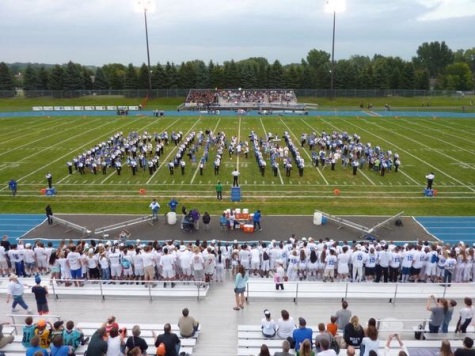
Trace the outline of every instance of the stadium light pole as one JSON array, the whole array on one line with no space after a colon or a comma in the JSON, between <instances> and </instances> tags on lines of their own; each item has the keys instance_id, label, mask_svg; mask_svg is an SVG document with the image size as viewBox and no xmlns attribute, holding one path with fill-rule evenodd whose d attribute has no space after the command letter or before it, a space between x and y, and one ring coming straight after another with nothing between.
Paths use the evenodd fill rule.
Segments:
<instances>
[{"instance_id":1,"label":"stadium light pole","mask_svg":"<svg viewBox=\"0 0 475 356\"><path fill-rule=\"evenodd\" d=\"M346 8L345 0L325 0L325 11L333 14L333 19L332 42L331 60L330 79L330 89L333 96L334 82L335 62L334 58L335 46L335 42L336 20L336 13L344 12Z\"/></svg>"},{"instance_id":2,"label":"stadium light pole","mask_svg":"<svg viewBox=\"0 0 475 356\"><path fill-rule=\"evenodd\" d=\"M136 6L138 10L143 11L144 17L145 32L146 44L147 55L148 75L148 88L147 97L149 97L152 91L152 77L150 59L150 54L148 34L148 30L147 13L153 11L155 7L155 4L153 0L136 0Z\"/></svg>"}]
</instances>

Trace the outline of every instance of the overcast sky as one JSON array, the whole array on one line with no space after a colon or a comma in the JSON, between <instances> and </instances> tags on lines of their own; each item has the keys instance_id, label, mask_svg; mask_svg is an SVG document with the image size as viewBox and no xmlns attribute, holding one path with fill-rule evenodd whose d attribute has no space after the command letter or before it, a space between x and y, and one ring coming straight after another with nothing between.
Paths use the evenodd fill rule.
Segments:
<instances>
[{"instance_id":1,"label":"overcast sky","mask_svg":"<svg viewBox=\"0 0 475 356\"><path fill-rule=\"evenodd\" d=\"M198 59L222 63L227 60L239 60L251 57L265 57L271 62L277 59L283 64L300 62L313 47L331 53L333 15L325 11L325 0L152 0L155 8L148 12L151 64L171 62L179 64L183 61ZM146 50L143 11L137 10L136 0L0 0L0 61L12 62L66 63L70 60L85 65L101 65L111 63L133 64L138 66L146 62ZM371 56L378 54L401 57L408 60L415 56L418 46L424 42L445 41L452 50L474 48L475 0L346 0L346 12L337 13L335 59L344 59L356 54Z\"/></svg>"}]
</instances>

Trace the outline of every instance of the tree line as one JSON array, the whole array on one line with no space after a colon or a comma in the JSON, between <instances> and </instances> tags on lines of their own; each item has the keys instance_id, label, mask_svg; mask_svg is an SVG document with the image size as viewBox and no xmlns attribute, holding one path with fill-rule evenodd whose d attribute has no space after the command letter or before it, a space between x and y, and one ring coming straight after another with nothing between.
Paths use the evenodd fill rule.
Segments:
<instances>
[{"instance_id":1,"label":"tree line","mask_svg":"<svg viewBox=\"0 0 475 356\"><path fill-rule=\"evenodd\" d=\"M357 55L337 61L332 65L330 53L320 50L312 49L300 63L296 64L283 65L277 60L270 64L266 58L254 57L239 61L230 60L220 64L211 61L207 64L200 60L183 62L178 65L168 62L164 65L158 63L150 68L152 89L225 88L279 88L302 89L329 89L332 69L334 76L334 89L382 89L429 90L429 89L466 91L474 89L475 63L475 48L453 51L443 42L422 43L417 50L417 54L409 62L398 57L388 57L376 54L373 58ZM73 93L77 91L112 90L130 90L147 89L149 85L149 71L147 65L143 64L138 68L130 64L126 66L117 63L107 64L97 68L90 68L71 61L65 65L43 66L29 64L18 73L10 64L0 63L0 90L3 96L14 96L16 88L23 89L26 96L37 96L39 92L48 90Z\"/></svg>"}]
</instances>

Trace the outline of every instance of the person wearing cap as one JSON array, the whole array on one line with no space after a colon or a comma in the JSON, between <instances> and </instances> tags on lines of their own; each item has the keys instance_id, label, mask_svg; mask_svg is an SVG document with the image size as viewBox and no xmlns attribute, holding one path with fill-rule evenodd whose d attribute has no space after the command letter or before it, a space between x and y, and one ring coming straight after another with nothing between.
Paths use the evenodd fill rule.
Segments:
<instances>
[{"instance_id":1,"label":"person wearing cap","mask_svg":"<svg viewBox=\"0 0 475 356\"><path fill-rule=\"evenodd\" d=\"M63 336L64 326L63 327L64 322L65 321L59 320L55 322L54 321L53 326L50 335L51 344L56 336L60 336L62 340L62 344L64 344Z\"/></svg>"},{"instance_id":2,"label":"person wearing cap","mask_svg":"<svg viewBox=\"0 0 475 356\"><path fill-rule=\"evenodd\" d=\"M41 278L39 274L38 273L35 277L35 281L36 285L32 287L32 292L35 296L35 298L37 305L38 314L41 315L48 314L49 312L48 301L47 302L48 291L47 287L41 285Z\"/></svg>"},{"instance_id":3,"label":"person wearing cap","mask_svg":"<svg viewBox=\"0 0 475 356\"><path fill-rule=\"evenodd\" d=\"M299 327L293 331L293 333L292 337L295 343L295 350L296 352L300 350L300 344L305 340L307 339L312 341L313 331L311 328L306 327L306 321L303 317L299 317Z\"/></svg>"},{"instance_id":4,"label":"person wearing cap","mask_svg":"<svg viewBox=\"0 0 475 356\"><path fill-rule=\"evenodd\" d=\"M425 177L427 181L427 185L426 189L431 190L432 190L433 183L435 178L435 176L433 172L428 173Z\"/></svg>"},{"instance_id":5,"label":"person wearing cap","mask_svg":"<svg viewBox=\"0 0 475 356\"><path fill-rule=\"evenodd\" d=\"M264 318L262 318L261 323L261 329L262 333L265 338L272 338L276 335L277 329L277 325L275 321L271 317L271 313L268 309L264 309Z\"/></svg>"},{"instance_id":6,"label":"person wearing cap","mask_svg":"<svg viewBox=\"0 0 475 356\"><path fill-rule=\"evenodd\" d=\"M39 339L39 343L40 347L44 349L48 349L50 346L50 337L52 326L50 322L43 319L40 319L36 324L35 334ZM49 324L49 329L48 327Z\"/></svg>"},{"instance_id":7,"label":"person wearing cap","mask_svg":"<svg viewBox=\"0 0 475 356\"><path fill-rule=\"evenodd\" d=\"M8 303L13 300L11 312L16 312L19 310L15 308L18 304L23 308L30 314L33 312L31 310L25 302L23 298L24 289L24 285L18 280L18 276L14 274L10 274L7 294L7 298L6 302Z\"/></svg>"}]
</instances>

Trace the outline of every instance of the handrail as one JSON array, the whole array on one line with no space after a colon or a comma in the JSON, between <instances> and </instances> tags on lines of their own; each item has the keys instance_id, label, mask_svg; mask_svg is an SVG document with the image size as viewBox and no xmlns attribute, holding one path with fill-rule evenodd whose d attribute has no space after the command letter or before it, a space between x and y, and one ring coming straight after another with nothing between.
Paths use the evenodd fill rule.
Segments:
<instances>
[{"instance_id":1,"label":"handrail","mask_svg":"<svg viewBox=\"0 0 475 356\"><path fill-rule=\"evenodd\" d=\"M95 229L94 233L97 235L102 235L104 238L104 233L109 231L121 229L129 226L144 222L148 222L152 221L153 217L151 216L143 216L138 218L137 218L123 222L110 225L98 228Z\"/></svg>"},{"instance_id":2,"label":"handrail","mask_svg":"<svg viewBox=\"0 0 475 356\"><path fill-rule=\"evenodd\" d=\"M105 301L106 297L111 295L127 297L131 296L135 297L142 296L147 296L151 303L158 293L154 293L154 291L163 291L162 288L155 289L159 283L167 283L170 288L172 282L176 285L183 285L189 288L179 288L178 291L182 291L194 292L189 295L184 295L187 297L196 295L197 301L201 301L206 295L204 288L209 288L210 284L204 281L163 281L154 280L150 281L124 280L92 280L78 279L74 280L68 279L53 279L48 282L56 300L61 295L72 294L68 291L77 291L77 294L81 294L81 290L88 291L87 295L97 296L101 297L102 301ZM139 284L147 289L147 294L142 293L136 288L129 288L127 287L135 284ZM119 284L122 288L122 293L118 293L121 289L108 289L103 287L110 284ZM58 282L68 284L67 289L63 288L59 289ZM73 284L78 282L79 286Z\"/></svg>"},{"instance_id":3,"label":"handrail","mask_svg":"<svg viewBox=\"0 0 475 356\"><path fill-rule=\"evenodd\" d=\"M54 225L58 224L63 225L67 228L71 228L65 232L67 232L71 231L71 229L79 231L82 233L83 237L88 237L91 233L92 232L86 228L88 227L81 226L63 219L56 216L54 216L53 219L53 223Z\"/></svg>"},{"instance_id":4,"label":"handrail","mask_svg":"<svg viewBox=\"0 0 475 356\"><path fill-rule=\"evenodd\" d=\"M246 299L247 301L255 295L259 298L261 297L280 298L287 298L292 299L295 304L300 300L311 298L335 298L343 300L353 299L387 299L389 303L395 305L397 301L405 299L425 299L430 295L437 295L444 298L462 298L472 294L473 285L469 283L371 283L362 282L360 283L344 282L326 283L324 289L321 288L322 284L320 282L298 281L289 281L284 283L285 290L275 291L275 283L271 281L264 281L260 279L251 279L247 281L246 290Z\"/></svg>"},{"instance_id":5,"label":"handrail","mask_svg":"<svg viewBox=\"0 0 475 356\"><path fill-rule=\"evenodd\" d=\"M52 319L56 321L57 321L61 320L61 316L59 316L48 314L43 315L25 314L7 314L6 316L11 318L12 322L7 326L13 327L13 331L16 335L20 334L17 329L17 328L21 328L26 325L24 321L26 317L40 318L43 319ZM16 318L18 318L23 321L23 323L16 323Z\"/></svg>"}]
</instances>

